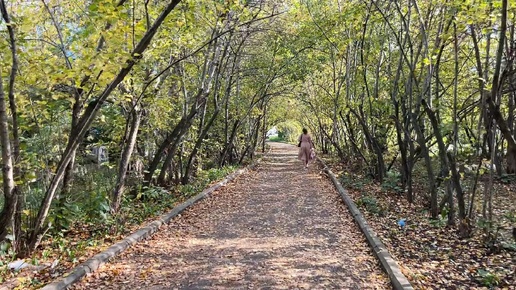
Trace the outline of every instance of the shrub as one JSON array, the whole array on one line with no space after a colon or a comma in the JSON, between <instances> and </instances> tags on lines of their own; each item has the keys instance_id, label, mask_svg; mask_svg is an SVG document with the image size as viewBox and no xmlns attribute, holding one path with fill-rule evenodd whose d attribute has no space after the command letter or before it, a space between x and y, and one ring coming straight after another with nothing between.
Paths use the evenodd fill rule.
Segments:
<instances>
[{"instance_id":1,"label":"shrub","mask_svg":"<svg viewBox=\"0 0 516 290\"><path fill-rule=\"evenodd\" d=\"M375 197L370 195L362 195L356 202L357 206L362 207L363 207L369 212L376 215L383 215L383 210L379 204L379 203Z\"/></svg>"},{"instance_id":2,"label":"shrub","mask_svg":"<svg viewBox=\"0 0 516 290\"><path fill-rule=\"evenodd\" d=\"M399 172L390 170L387 173L382 184L382 189L388 191L390 191L398 193L402 193L404 191L403 190L400 186L401 175Z\"/></svg>"},{"instance_id":3,"label":"shrub","mask_svg":"<svg viewBox=\"0 0 516 290\"><path fill-rule=\"evenodd\" d=\"M478 269L478 271L477 272L480 277L480 281L482 285L488 287L492 287L497 286L500 282L500 278L496 273L492 273L487 270L482 269Z\"/></svg>"}]
</instances>

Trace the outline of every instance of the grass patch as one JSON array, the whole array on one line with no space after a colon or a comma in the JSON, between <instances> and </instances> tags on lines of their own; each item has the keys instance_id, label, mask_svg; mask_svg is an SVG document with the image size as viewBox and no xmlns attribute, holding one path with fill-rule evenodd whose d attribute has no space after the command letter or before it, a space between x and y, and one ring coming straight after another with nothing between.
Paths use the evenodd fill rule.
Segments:
<instances>
[{"instance_id":1,"label":"grass patch","mask_svg":"<svg viewBox=\"0 0 516 290\"><path fill-rule=\"evenodd\" d=\"M273 135L269 137L269 141L272 142L285 142L287 141L283 138L285 137L280 137L277 135Z\"/></svg>"}]
</instances>

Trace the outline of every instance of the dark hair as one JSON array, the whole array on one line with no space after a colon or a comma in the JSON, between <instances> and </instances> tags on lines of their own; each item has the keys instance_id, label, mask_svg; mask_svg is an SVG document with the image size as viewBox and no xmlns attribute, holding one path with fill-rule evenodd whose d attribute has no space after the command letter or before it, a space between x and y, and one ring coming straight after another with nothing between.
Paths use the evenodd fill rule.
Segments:
<instances>
[{"instance_id":1,"label":"dark hair","mask_svg":"<svg viewBox=\"0 0 516 290\"><path fill-rule=\"evenodd\" d=\"M307 134L308 132L306 128L303 128L302 130L304 134Z\"/></svg>"}]
</instances>

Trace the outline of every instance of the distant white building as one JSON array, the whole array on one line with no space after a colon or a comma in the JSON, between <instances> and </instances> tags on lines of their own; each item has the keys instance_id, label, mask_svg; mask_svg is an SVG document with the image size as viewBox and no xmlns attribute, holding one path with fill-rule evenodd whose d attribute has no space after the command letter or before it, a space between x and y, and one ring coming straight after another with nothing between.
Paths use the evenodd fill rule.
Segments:
<instances>
[{"instance_id":1,"label":"distant white building","mask_svg":"<svg viewBox=\"0 0 516 290\"><path fill-rule=\"evenodd\" d=\"M278 133L278 131L276 127L275 126L269 130L266 134L266 137L271 137L269 136L277 135Z\"/></svg>"}]
</instances>

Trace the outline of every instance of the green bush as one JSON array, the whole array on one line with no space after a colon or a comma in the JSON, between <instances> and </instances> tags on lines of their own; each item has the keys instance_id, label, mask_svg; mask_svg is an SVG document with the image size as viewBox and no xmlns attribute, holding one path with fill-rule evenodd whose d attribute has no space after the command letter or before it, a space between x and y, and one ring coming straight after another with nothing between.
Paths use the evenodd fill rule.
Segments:
<instances>
[{"instance_id":1,"label":"green bush","mask_svg":"<svg viewBox=\"0 0 516 290\"><path fill-rule=\"evenodd\" d=\"M356 178L350 175L346 174L345 174L341 176L340 177L340 182L344 187L353 189L357 190L361 190L363 189L365 185L369 183L369 180L364 178Z\"/></svg>"},{"instance_id":2,"label":"green bush","mask_svg":"<svg viewBox=\"0 0 516 290\"><path fill-rule=\"evenodd\" d=\"M287 141L284 138L284 136L279 136L280 135L276 136L271 136L269 139L269 141L274 142L282 142Z\"/></svg>"},{"instance_id":3,"label":"green bush","mask_svg":"<svg viewBox=\"0 0 516 290\"><path fill-rule=\"evenodd\" d=\"M508 184L513 183L516 179L516 175L512 174L505 174L505 173L501 175L500 178L499 178L502 183Z\"/></svg>"},{"instance_id":4,"label":"green bush","mask_svg":"<svg viewBox=\"0 0 516 290\"><path fill-rule=\"evenodd\" d=\"M160 187L156 187L152 186L151 187L147 187L142 190L138 193L136 197L137 199L141 199L147 201L158 201L162 200L163 196L167 195L168 191Z\"/></svg>"},{"instance_id":5,"label":"green bush","mask_svg":"<svg viewBox=\"0 0 516 290\"><path fill-rule=\"evenodd\" d=\"M373 214L378 215L383 215L384 212L379 203L375 197L370 195L362 195L356 202L357 206L365 208L367 211Z\"/></svg>"},{"instance_id":6,"label":"green bush","mask_svg":"<svg viewBox=\"0 0 516 290\"><path fill-rule=\"evenodd\" d=\"M500 282L500 278L496 273L492 273L487 270L482 269L478 269L477 272L480 278L480 281L483 286L489 287L493 287L497 286Z\"/></svg>"},{"instance_id":7,"label":"green bush","mask_svg":"<svg viewBox=\"0 0 516 290\"><path fill-rule=\"evenodd\" d=\"M396 171L391 170L387 172L382 184L382 189L388 191L397 192L395 193L400 193L404 192L400 185L401 175L400 173Z\"/></svg>"}]
</instances>

